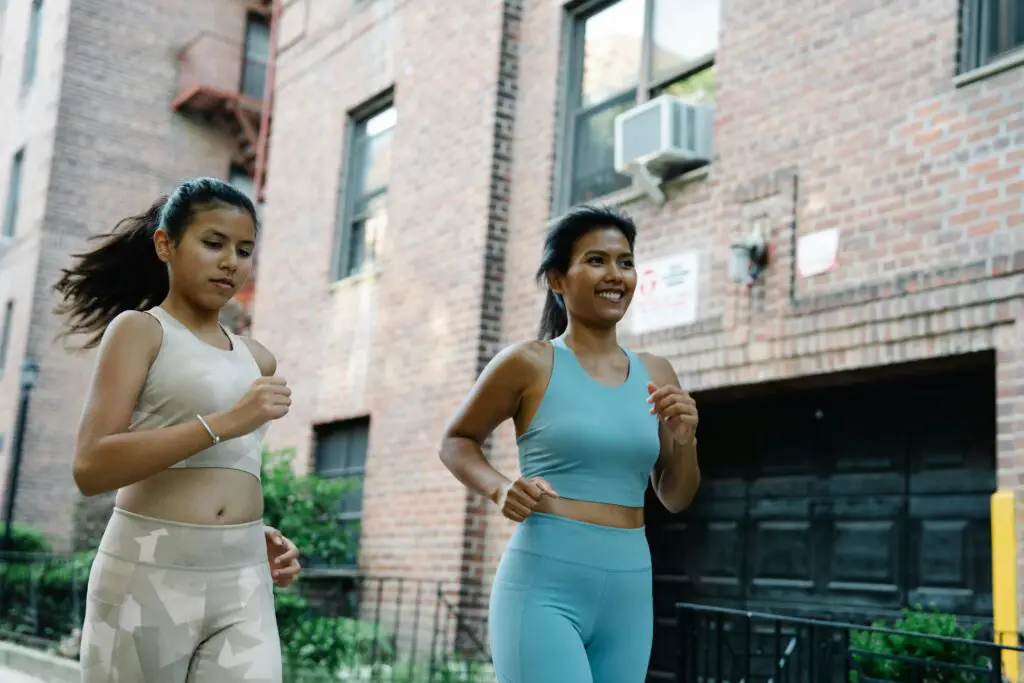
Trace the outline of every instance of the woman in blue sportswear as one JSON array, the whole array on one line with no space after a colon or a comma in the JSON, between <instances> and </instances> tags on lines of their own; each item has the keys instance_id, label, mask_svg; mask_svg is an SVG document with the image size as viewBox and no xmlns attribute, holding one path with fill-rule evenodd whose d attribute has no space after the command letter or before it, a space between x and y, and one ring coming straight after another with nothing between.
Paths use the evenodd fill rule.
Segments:
<instances>
[{"instance_id":1,"label":"woman in blue sportswear","mask_svg":"<svg viewBox=\"0 0 1024 683\"><path fill-rule=\"evenodd\" d=\"M666 509L678 513L692 501L700 482L695 434L699 418L694 400L682 389L672 365L663 358L622 348L617 341L617 325L626 313L637 282L633 251L636 229L631 220L609 209L580 207L555 220L548 232L537 277L548 287L540 329L541 340L518 343L505 348L488 364L449 424L439 452L443 463L464 485L494 502L506 518L518 523L494 577L489 610L489 635L493 660L499 683L644 683L648 666L654 625L650 552L644 530L643 498L649 480ZM510 418L515 425L521 477L512 482L488 464L481 447L493 431Z\"/></svg>"}]
</instances>

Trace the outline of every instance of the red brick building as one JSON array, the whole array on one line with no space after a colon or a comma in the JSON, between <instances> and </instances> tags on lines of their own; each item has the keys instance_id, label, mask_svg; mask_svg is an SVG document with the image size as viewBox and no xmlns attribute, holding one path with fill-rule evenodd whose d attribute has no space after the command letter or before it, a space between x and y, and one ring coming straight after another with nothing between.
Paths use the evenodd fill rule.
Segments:
<instances>
[{"instance_id":1,"label":"red brick building","mask_svg":"<svg viewBox=\"0 0 1024 683\"><path fill-rule=\"evenodd\" d=\"M0 205L3 209L0 243L0 307L4 312L0 334L0 420L4 481L10 471L20 392L19 369L26 356L38 363L38 377L29 395L14 518L47 531L59 548L72 540L77 494L70 475L75 435L93 354L70 354L53 341L57 328L51 288L70 253L82 248L88 235L108 231L121 217L139 212L185 177L213 175L252 187L258 136L243 130L242 119L259 131L269 34L269 9L261 2L188 0L154 3L101 0L27 0L0 4ZM228 108L238 102L239 116Z\"/></svg>"},{"instance_id":2,"label":"red brick building","mask_svg":"<svg viewBox=\"0 0 1024 683\"><path fill-rule=\"evenodd\" d=\"M443 426L483 366L503 344L535 335L542 297L532 278L549 217L582 200L619 204L637 219L645 289L623 327L622 342L669 357L702 406L701 455L705 483L692 510L671 519L652 501L649 514L660 619L675 598L822 614L882 614L919 600L1017 630L1021 538L993 492L1020 497L1024 263L1022 14L1010 0L913 3L619 0L615 2L363 0L281 0L275 36L273 128L262 105L244 99L247 3L231 0L149 3L47 0L5 5L0 63L0 204L11 219L0 260L0 296L11 303L0 388L2 431L14 433L19 365L26 352L40 361L26 433L17 516L65 538L72 525L71 447L89 362L49 344L55 328L48 288L69 251L183 176L227 174L238 163L262 182L256 156L268 162L254 334L275 352L297 398L292 414L269 432L272 446L297 449L302 468L365 480L345 512L362 523L359 563L364 569L486 583L512 528L488 504L467 495L436 458ZM615 171L617 140L627 157L671 147L683 162L668 165L664 182L644 182ZM734 245L753 235L765 238L769 263L750 286L733 275ZM492 461L512 475L516 464L510 425L489 448ZM671 627L663 620L652 668L667 670ZM622 137L615 135L615 115L633 110ZM644 123L643 111L662 113L666 128ZM710 110L710 131L688 121ZM260 130L272 130L267 153L260 151Z\"/></svg>"},{"instance_id":3,"label":"red brick building","mask_svg":"<svg viewBox=\"0 0 1024 683\"><path fill-rule=\"evenodd\" d=\"M906 3L619 0L615 3L508 0L500 3L289 0L281 12L255 335L275 352L297 398L292 413L269 432L273 446L295 449L308 470L363 477L363 489L346 509L363 523L359 563L364 569L486 581L512 528L488 505L467 495L436 458L442 428L484 364L504 344L535 335L542 297L532 278L548 218L584 199L621 204L639 223L638 257L670 293L639 300L622 342L669 357L703 407L701 454L706 482L692 511L670 520L652 503L650 518L661 617L675 596L818 613L886 613L921 600L964 615L993 616L993 546L997 551L1002 627L1016 627L1016 532L989 511L997 487L1016 494L1023 457L1021 348L1024 343L1024 136L1021 14L1012 2L995 2L984 16L974 0ZM666 129L694 135L695 147L661 184L663 204L615 169L614 115L667 93L666 117L699 111L677 103L711 106L711 136L676 121ZM732 245L754 234L767 240L769 263L750 288L731 277ZM505 427L490 449L491 460L511 475L516 465L511 426ZM632 119L622 147L669 142L640 116ZM654 668L669 666L659 645Z\"/></svg>"}]
</instances>

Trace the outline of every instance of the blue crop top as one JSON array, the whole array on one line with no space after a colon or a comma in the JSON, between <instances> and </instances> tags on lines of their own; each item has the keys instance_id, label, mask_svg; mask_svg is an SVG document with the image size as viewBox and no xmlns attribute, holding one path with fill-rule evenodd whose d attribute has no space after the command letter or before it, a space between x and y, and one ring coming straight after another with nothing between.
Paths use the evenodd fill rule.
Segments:
<instances>
[{"instance_id":1,"label":"blue crop top","mask_svg":"<svg viewBox=\"0 0 1024 683\"><path fill-rule=\"evenodd\" d=\"M619 386L606 386L592 378L580 364L574 352L559 338L552 341L553 357L549 383L536 414L526 431L517 438L520 471L523 478L540 477L548 481L560 497L632 507L642 507L649 478L660 452L659 425L657 417L649 412L647 384L651 378L640 358L633 351L625 350L629 361L627 380Z\"/></svg>"}]
</instances>

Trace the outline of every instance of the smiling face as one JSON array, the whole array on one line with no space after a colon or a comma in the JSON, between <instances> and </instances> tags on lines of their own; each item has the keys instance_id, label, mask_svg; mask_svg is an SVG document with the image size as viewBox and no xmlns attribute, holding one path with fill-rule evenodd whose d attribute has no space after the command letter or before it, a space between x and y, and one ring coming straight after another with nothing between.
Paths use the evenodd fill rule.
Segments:
<instances>
[{"instance_id":1,"label":"smiling face","mask_svg":"<svg viewBox=\"0 0 1024 683\"><path fill-rule=\"evenodd\" d=\"M549 273L549 284L554 291L562 295L570 318L591 327L604 328L614 326L623 318L631 301L637 282L633 253L625 236L619 229L612 227L601 227L588 232L579 238L574 245L568 269L565 274Z\"/></svg>"},{"instance_id":2,"label":"smiling face","mask_svg":"<svg viewBox=\"0 0 1024 683\"><path fill-rule=\"evenodd\" d=\"M215 205L197 210L188 226L176 244L162 228L155 233L154 240L158 255L169 267L171 289L202 310L220 310L246 282L252 270L252 257L255 244L256 230L252 217L247 211L229 206Z\"/></svg>"}]
</instances>

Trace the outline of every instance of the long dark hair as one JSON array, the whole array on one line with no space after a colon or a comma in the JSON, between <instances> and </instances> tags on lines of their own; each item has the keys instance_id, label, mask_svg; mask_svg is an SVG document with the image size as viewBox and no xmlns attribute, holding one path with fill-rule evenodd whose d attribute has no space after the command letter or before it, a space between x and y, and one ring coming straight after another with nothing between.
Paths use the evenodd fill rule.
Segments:
<instances>
[{"instance_id":1,"label":"long dark hair","mask_svg":"<svg viewBox=\"0 0 1024 683\"><path fill-rule=\"evenodd\" d=\"M568 271L574 246L578 239L595 229L610 227L620 230L628 242L630 249L634 249L636 234L635 224L627 215L611 208L584 205L575 208L554 220L550 225L545 239L541 262L536 274L537 281L547 286L546 278L549 272L564 274ZM564 299L547 287L546 295L538 333L541 339L552 339L561 335L569 325Z\"/></svg>"},{"instance_id":2,"label":"long dark hair","mask_svg":"<svg viewBox=\"0 0 1024 683\"><path fill-rule=\"evenodd\" d=\"M178 244L197 212L219 206L229 206L248 212L257 228L259 224L256 210L252 202L244 193L225 181L207 176L183 181L170 195L160 197L143 213L122 219L111 232L90 237L90 241L99 240L100 244L85 252L73 255L75 261L70 267L62 269L60 278L53 287L61 298L53 312L67 317L61 337L82 333L90 335L82 347L88 349L98 345L109 323L118 315L127 310L144 310L162 302L169 292L168 269L156 254L153 237L158 228L163 228L174 244Z\"/></svg>"}]
</instances>

